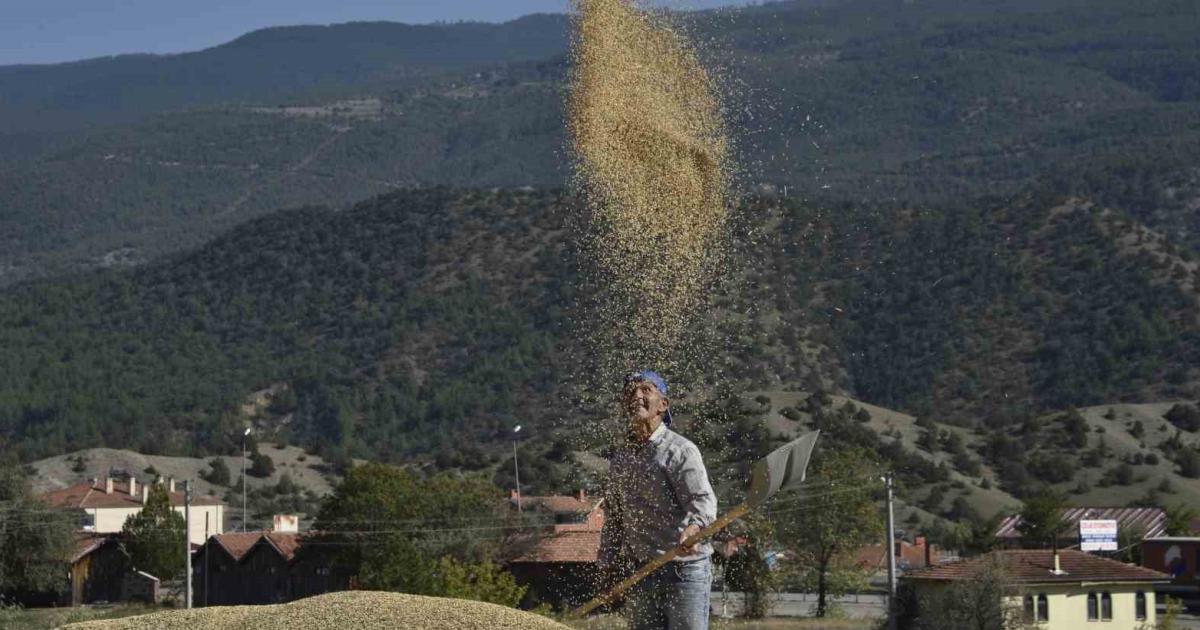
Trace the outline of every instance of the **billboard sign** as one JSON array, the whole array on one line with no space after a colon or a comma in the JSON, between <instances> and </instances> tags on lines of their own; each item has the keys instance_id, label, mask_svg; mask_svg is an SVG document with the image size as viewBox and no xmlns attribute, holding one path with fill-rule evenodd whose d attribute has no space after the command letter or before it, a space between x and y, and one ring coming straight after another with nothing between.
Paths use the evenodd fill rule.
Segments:
<instances>
[{"instance_id":1,"label":"billboard sign","mask_svg":"<svg viewBox=\"0 0 1200 630\"><path fill-rule=\"evenodd\" d=\"M1079 525L1080 550L1085 551L1118 551L1117 537L1118 531L1118 525L1116 520L1080 520Z\"/></svg>"}]
</instances>

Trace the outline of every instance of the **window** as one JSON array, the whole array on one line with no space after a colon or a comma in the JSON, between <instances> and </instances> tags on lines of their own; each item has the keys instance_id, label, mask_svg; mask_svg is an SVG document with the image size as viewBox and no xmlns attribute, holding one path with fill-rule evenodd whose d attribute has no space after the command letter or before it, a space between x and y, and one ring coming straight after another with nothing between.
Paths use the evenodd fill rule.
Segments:
<instances>
[{"instance_id":1,"label":"window","mask_svg":"<svg viewBox=\"0 0 1200 630\"><path fill-rule=\"evenodd\" d=\"M1087 602L1087 619L1090 621L1095 621L1099 619L1099 610L1097 593L1093 592L1089 592Z\"/></svg>"},{"instance_id":2,"label":"window","mask_svg":"<svg viewBox=\"0 0 1200 630\"><path fill-rule=\"evenodd\" d=\"M1024 596L1023 605L1023 619L1025 623L1043 622L1049 620L1048 607L1048 596L1044 593L1040 593L1035 596L1031 594Z\"/></svg>"},{"instance_id":3,"label":"window","mask_svg":"<svg viewBox=\"0 0 1200 630\"><path fill-rule=\"evenodd\" d=\"M1112 620L1112 600L1110 592L1102 592L1100 595L1100 617L1102 621L1108 621Z\"/></svg>"},{"instance_id":4,"label":"window","mask_svg":"<svg viewBox=\"0 0 1200 630\"><path fill-rule=\"evenodd\" d=\"M1140 590L1136 592L1135 601L1135 618L1138 620L1146 620L1147 616L1147 604L1146 593Z\"/></svg>"}]
</instances>

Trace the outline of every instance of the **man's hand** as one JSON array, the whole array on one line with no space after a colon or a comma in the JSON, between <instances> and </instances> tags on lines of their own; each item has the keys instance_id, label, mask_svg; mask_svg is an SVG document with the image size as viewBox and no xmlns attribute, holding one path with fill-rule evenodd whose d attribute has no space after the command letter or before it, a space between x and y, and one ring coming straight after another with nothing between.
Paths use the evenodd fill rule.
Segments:
<instances>
[{"instance_id":1,"label":"man's hand","mask_svg":"<svg viewBox=\"0 0 1200 630\"><path fill-rule=\"evenodd\" d=\"M684 541L700 532L701 528L697 524L693 524L686 527L681 534L679 542L681 551L685 554L689 555L695 553L696 547L695 543L689 546L683 546Z\"/></svg>"}]
</instances>

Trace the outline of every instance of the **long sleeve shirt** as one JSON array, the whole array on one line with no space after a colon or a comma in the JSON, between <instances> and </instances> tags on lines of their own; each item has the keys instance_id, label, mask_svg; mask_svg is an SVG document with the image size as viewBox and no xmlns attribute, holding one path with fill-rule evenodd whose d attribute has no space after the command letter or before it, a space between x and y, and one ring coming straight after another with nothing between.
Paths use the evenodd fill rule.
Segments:
<instances>
[{"instance_id":1,"label":"long sleeve shirt","mask_svg":"<svg viewBox=\"0 0 1200 630\"><path fill-rule=\"evenodd\" d=\"M601 565L609 565L621 558L637 563L644 563L678 546L681 534L688 525L704 528L716 519L717 503L700 452L694 444L661 424L646 443L621 445L612 452L605 494L605 522L602 532L599 560ZM712 555L712 547L707 541L696 546L694 554L677 556L676 561L691 561Z\"/></svg>"}]
</instances>

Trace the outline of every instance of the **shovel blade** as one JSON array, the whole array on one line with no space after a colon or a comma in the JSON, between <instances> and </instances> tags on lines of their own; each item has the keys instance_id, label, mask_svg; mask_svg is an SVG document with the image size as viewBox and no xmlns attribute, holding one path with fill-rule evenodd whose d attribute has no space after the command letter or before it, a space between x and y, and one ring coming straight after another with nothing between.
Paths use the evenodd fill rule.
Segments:
<instances>
[{"instance_id":1,"label":"shovel blade","mask_svg":"<svg viewBox=\"0 0 1200 630\"><path fill-rule=\"evenodd\" d=\"M794 487L804 481L807 468L820 431L813 431L777 449L754 465L746 503L752 507L760 505L780 491Z\"/></svg>"}]
</instances>

